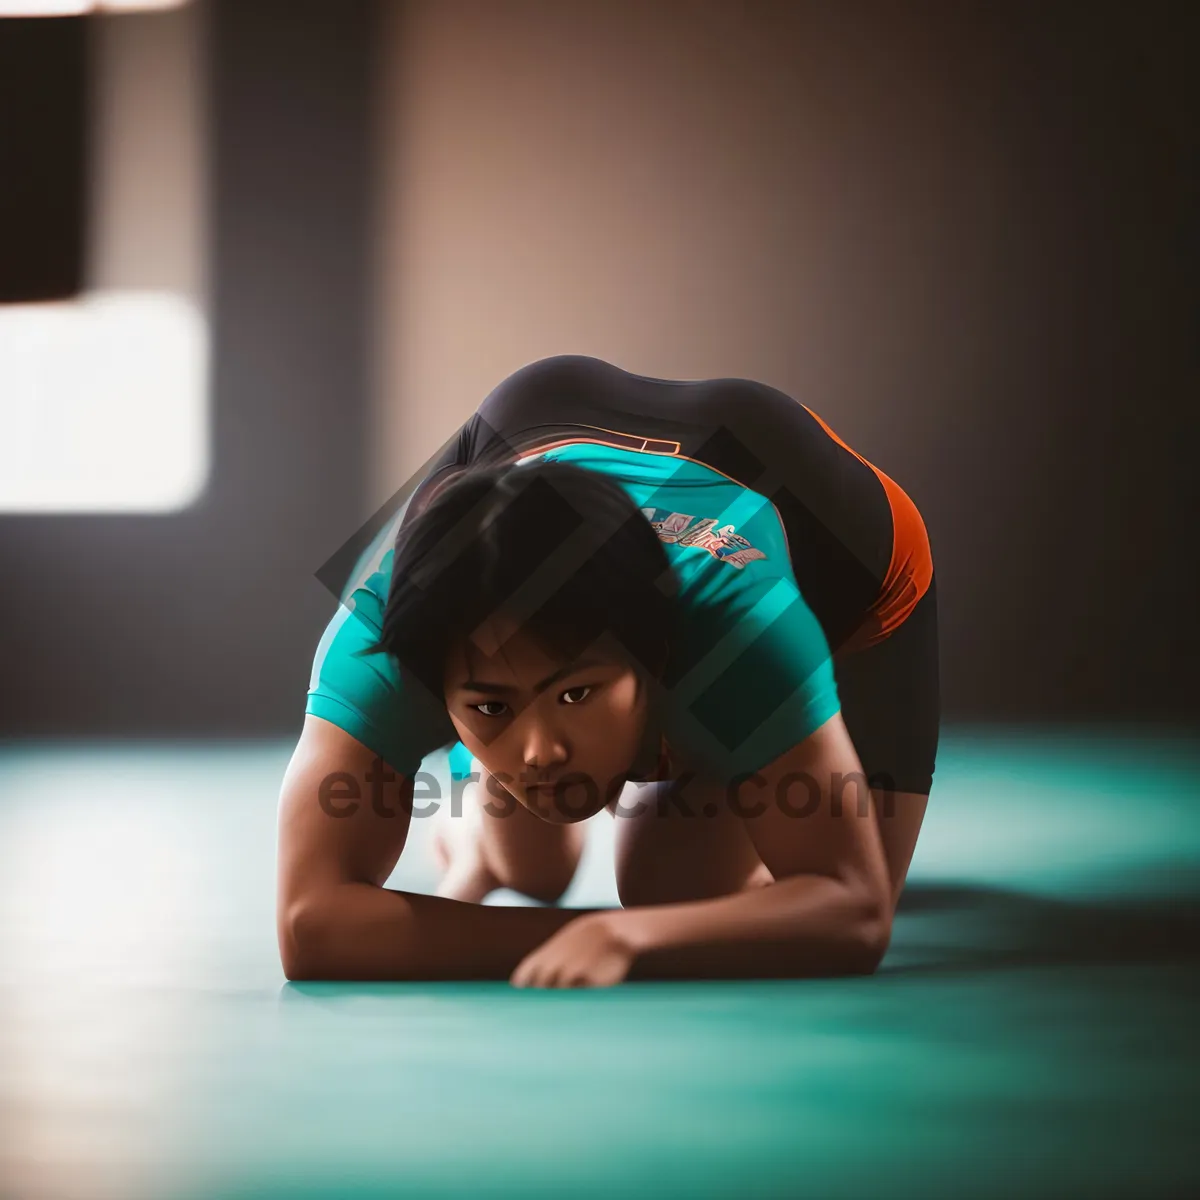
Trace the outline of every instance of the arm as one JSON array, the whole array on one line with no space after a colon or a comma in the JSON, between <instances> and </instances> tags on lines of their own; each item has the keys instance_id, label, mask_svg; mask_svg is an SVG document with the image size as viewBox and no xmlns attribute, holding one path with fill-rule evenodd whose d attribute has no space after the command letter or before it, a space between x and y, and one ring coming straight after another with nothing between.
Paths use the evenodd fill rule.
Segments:
<instances>
[{"instance_id":1,"label":"arm","mask_svg":"<svg viewBox=\"0 0 1200 1200\"><path fill-rule=\"evenodd\" d=\"M400 856L409 830L413 786L358 740L331 723L309 714L281 786L278 827L277 930L282 965L288 979L369 979L384 980L506 978L528 953L580 914L580 910L486 907L388 889L383 886Z\"/></svg>"},{"instance_id":2,"label":"arm","mask_svg":"<svg viewBox=\"0 0 1200 1200\"><path fill-rule=\"evenodd\" d=\"M891 930L891 886L869 790L849 782L840 796L839 780L862 770L840 712L803 741L777 759L741 788L737 799L747 829L762 860L775 878L772 884L713 899L597 913L557 936L522 963L513 981L522 984L614 982L613 958L627 966L634 978L707 977L765 977L870 973L886 952ZM723 788L716 801L731 803Z\"/></svg>"},{"instance_id":3,"label":"arm","mask_svg":"<svg viewBox=\"0 0 1200 1200\"><path fill-rule=\"evenodd\" d=\"M742 785L737 803L750 814L742 819L760 857L775 878L773 884L704 902L634 911L628 928L641 967L657 974L699 971L706 974L763 975L839 974L872 972L884 956L890 937L892 912L890 879L871 799L857 754L840 713L760 772L761 778ZM856 774L863 783L840 788L839 781Z\"/></svg>"}]
</instances>

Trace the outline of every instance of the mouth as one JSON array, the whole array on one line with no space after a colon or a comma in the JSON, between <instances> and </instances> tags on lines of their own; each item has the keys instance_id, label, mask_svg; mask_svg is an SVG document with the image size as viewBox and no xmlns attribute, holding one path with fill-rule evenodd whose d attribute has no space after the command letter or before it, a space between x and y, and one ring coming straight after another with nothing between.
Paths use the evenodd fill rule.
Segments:
<instances>
[{"instance_id":1,"label":"mouth","mask_svg":"<svg viewBox=\"0 0 1200 1200\"><path fill-rule=\"evenodd\" d=\"M525 789L525 799L527 803L548 819L554 814L558 813L564 799L564 788L562 784L548 783L527 785Z\"/></svg>"},{"instance_id":2,"label":"mouth","mask_svg":"<svg viewBox=\"0 0 1200 1200\"><path fill-rule=\"evenodd\" d=\"M556 825L571 824L592 814L574 810L570 803L571 790L569 785L557 784L536 784L526 786L524 800L529 809L542 819Z\"/></svg>"}]
</instances>

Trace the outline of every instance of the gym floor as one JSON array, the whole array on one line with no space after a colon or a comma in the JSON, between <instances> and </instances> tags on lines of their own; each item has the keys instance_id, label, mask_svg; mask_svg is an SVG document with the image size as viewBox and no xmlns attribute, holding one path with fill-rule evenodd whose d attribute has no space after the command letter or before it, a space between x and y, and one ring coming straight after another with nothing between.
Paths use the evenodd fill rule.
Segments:
<instances>
[{"instance_id":1,"label":"gym floor","mask_svg":"<svg viewBox=\"0 0 1200 1200\"><path fill-rule=\"evenodd\" d=\"M289 984L279 970L273 923L275 801L290 747L282 743L130 744L9 743L0 752L0 1193L5 1197L150 1198L599 1195L887 1197L1156 1196L1198 1194L1200 911L1200 741L1131 731L945 730L933 796L887 959L875 977L837 981L647 984L583 992L519 992L505 985ZM567 904L613 903L609 817L601 813ZM418 821L392 886L431 891L430 821Z\"/></svg>"}]
</instances>

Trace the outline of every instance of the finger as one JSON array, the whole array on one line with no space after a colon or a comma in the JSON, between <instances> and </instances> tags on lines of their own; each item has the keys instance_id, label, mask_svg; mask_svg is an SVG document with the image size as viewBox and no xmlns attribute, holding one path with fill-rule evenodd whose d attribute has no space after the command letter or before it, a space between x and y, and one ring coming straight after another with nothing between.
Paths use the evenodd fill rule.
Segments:
<instances>
[{"instance_id":1,"label":"finger","mask_svg":"<svg viewBox=\"0 0 1200 1200\"><path fill-rule=\"evenodd\" d=\"M526 987L531 986L531 980L536 971L537 964L535 956L531 954L526 956L517 966L510 977L510 983L516 987Z\"/></svg>"},{"instance_id":2,"label":"finger","mask_svg":"<svg viewBox=\"0 0 1200 1200\"><path fill-rule=\"evenodd\" d=\"M570 979L575 970L569 964L560 962L554 962L545 966L540 974L540 986L551 988L562 988L571 986Z\"/></svg>"},{"instance_id":3,"label":"finger","mask_svg":"<svg viewBox=\"0 0 1200 1200\"><path fill-rule=\"evenodd\" d=\"M555 986L553 982L557 968L543 956L539 956L532 961L525 980L525 987L542 988Z\"/></svg>"}]
</instances>

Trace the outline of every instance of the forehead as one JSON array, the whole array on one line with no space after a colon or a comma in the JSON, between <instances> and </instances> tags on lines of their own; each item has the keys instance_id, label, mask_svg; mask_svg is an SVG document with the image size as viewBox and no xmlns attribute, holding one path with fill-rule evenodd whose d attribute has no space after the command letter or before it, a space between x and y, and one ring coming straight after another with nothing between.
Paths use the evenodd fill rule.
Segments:
<instances>
[{"instance_id":1,"label":"forehead","mask_svg":"<svg viewBox=\"0 0 1200 1200\"><path fill-rule=\"evenodd\" d=\"M478 678L498 681L505 678L541 677L575 659L623 664L625 657L619 645L606 633L588 646L581 646L576 653L568 657L546 645L508 614L498 614L481 623L468 637L457 640L450 646L447 663L447 674L454 679Z\"/></svg>"}]
</instances>

